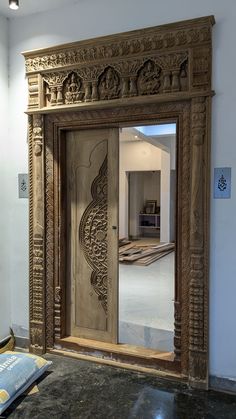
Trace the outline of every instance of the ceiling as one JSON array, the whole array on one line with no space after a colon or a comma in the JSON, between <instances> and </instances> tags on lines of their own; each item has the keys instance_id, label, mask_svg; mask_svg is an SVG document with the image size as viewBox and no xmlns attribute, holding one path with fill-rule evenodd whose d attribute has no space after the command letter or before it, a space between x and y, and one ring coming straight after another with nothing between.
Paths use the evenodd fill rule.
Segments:
<instances>
[{"instance_id":1,"label":"ceiling","mask_svg":"<svg viewBox=\"0 0 236 419\"><path fill-rule=\"evenodd\" d=\"M20 6L17 11L11 10L9 7L9 0L0 0L0 15L10 18L15 18L33 14L50 10L57 8L64 7L71 5L76 4L84 0L19 0Z\"/></svg>"}]
</instances>

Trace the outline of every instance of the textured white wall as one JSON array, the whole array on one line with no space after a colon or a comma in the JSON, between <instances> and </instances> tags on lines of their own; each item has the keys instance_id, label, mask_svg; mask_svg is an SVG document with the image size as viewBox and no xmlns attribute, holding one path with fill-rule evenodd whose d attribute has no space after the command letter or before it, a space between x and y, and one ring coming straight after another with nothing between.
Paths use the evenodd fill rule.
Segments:
<instances>
[{"instance_id":1,"label":"textured white wall","mask_svg":"<svg viewBox=\"0 0 236 419\"><path fill-rule=\"evenodd\" d=\"M9 203L10 212L6 216L5 221L9 227L5 251L8 255L12 254L11 260L7 257L5 262L10 268L9 277L12 287L12 310L13 322L27 326L28 322L28 282L27 273L28 265L27 244L27 203L20 203L16 195L16 173L27 169L26 119L25 115L27 90L24 80L24 61L20 54L22 50L48 46L82 39L192 18L214 14L217 22L214 29L213 86L217 95L213 98L212 151L212 174L214 166L232 166L232 200L211 201L210 298L210 372L215 375L236 378L236 338L235 329L236 307L235 301L236 289L235 241L236 233L236 219L235 215L236 201L235 187L236 177L236 143L234 139L235 127L235 110L236 90L235 77L236 69L235 34L236 0L219 1L213 0L166 0L162 2L137 0L86 0L73 7L69 7L59 10L11 21L10 26L10 114L11 120L9 140L6 144L5 153L9 163L9 175L6 180L4 199ZM12 219L9 225L10 214Z\"/></svg>"},{"instance_id":2,"label":"textured white wall","mask_svg":"<svg viewBox=\"0 0 236 419\"><path fill-rule=\"evenodd\" d=\"M9 272L11 260L10 262L7 252L7 249L10 239L11 212L9 207L9 203L7 191L8 185L8 169L9 163L6 159L5 146L8 140L8 59L8 21L4 17L0 17L0 124L1 128L0 133L0 176L1 188L0 211L0 339L9 334L9 327L11 323L10 314L10 277Z\"/></svg>"}]
</instances>

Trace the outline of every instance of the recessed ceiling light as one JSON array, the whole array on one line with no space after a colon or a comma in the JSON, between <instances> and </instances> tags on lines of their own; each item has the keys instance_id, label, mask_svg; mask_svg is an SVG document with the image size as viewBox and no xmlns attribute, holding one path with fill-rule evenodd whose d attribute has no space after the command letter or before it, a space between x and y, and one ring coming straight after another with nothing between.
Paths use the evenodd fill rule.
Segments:
<instances>
[{"instance_id":1,"label":"recessed ceiling light","mask_svg":"<svg viewBox=\"0 0 236 419\"><path fill-rule=\"evenodd\" d=\"M9 0L9 5L10 9L15 10L17 10L19 7L19 0Z\"/></svg>"}]
</instances>

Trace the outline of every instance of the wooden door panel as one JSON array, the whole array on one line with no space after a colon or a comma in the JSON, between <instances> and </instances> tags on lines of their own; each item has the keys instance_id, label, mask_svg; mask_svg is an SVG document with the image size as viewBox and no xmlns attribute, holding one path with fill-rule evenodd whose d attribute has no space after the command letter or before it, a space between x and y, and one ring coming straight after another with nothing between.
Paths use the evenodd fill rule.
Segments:
<instances>
[{"instance_id":1,"label":"wooden door panel","mask_svg":"<svg viewBox=\"0 0 236 419\"><path fill-rule=\"evenodd\" d=\"M71 299L67 305L71 305L70 322L70 334L75 336L112 342L117 342L117 286L118 264L118 138L118 130L111 129L99 130L90 130L72 131L67 134L67 198L68 220L68 240L69 244L67 257Z\"/></svg>"}]
</instances>

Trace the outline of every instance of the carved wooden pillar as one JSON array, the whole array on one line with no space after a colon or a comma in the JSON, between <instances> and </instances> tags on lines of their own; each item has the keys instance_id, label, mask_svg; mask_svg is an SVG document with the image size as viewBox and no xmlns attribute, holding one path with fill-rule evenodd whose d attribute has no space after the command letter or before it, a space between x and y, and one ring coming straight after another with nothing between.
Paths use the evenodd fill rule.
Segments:
<instances>
[{"instance_id":1,"label":"carved wooden pillar","mask_svg":"<svg viewBox=\"0 0 236 419\"><path fill-rule=\"evenodd\" d=\"M63 85L59 85L57 88L57 105L59 105L63 104L63 93L62 95L63 89Z\"/></svg>"},{"instance_id":2,"label":"carved wooden pillar","mask_svg":"<svg viewBox=\"0 0 236 419\"><path fill-rule=\"evenodd\" d=\"M172 91L176 92L180 90L180 70L178 69L176 69L172 71Z\"/></svg>"},{"instance_id":3,"label":"carved wooden pillar","mask_svg":"<svg viewBox=\"0 0 236 419\"><path fill-rule=\"evenodd\" d=\"M29 170L30 176L30 224L31 228L30 235L30 259L31 263L30 270L30 351L37 354L41 354L45 352L45 309L44 305L45 297L45 288L44 245L44 191L43 158L43 119L42 115L35 115L30 118L29 140L30 160L30 166Z\"/></svg>"},{"instance_id":4,"label":"carved wooden pillar","mask_svg":"<svg viewBox=\"0 0 236 419\"><path fill-rule=\"evenodd\" d=\"M57 101L57 87L53 86L51 87L50 85L51 99L50 101L52 106L55 105L56 105Z\"/></svg>"},{"instance_id":5,"label":"carved wooden pillar","mask_svg":"<svg viewBox=\"0 0 236 419\"><path fill-rule=\"evenodd\" d=\"M190 232L190 250L191 254L190 259L190 276L189 297L190 301L189 312L189 381L193 386L207 388L208 384L208 356L207 349L208 337L206 332L208 320L208 314L206 308L208 300L208 291L205 280L206 268L204 235L205 205L204 201L206 182L206 177L204 159L204 148L206 139L206 99L203 97L192 99L192 115L191 117L192 131L191 139L192 143L192 170L191 193Z\"/></svg>"},{"instance_id":6,"label":"carved wooden pillar","mask_svg":"<svg viewBox=\"0 0 236 419\"><path fill-rule=\"evenodd\" d=\"M97 101L98 99L98 93L97 80L93 80L92 83L92 101Z\"/></svg>"},{"instance_id":7,"label":"carved wooden pillar","mask_svg":"<svg viewBox=\"0 0 236 419\"><path fill-rule=\"evenodd\" d=\"M171 90L171 78L170 80L171 72L168 70L164 70L163 73L163 77L164 81L163 86L163 91L164 93L172 91Z\"/></svg>"},{"instance_id":8,"label":"carved wooden pillar","mask_svg":"<svg viewBox=\"0 0 236 419\"><path fill-rule=\"evenodd\" d=\"M132 96L136 96L137 94L137 88L136 81L136 77L132 76L130 78L130 90L129 95Z\"/></svg>"},{"instance_id":9,"label":"carved wooden pillar","mask_svg":"<svg viewBox=\"0 0 236 419\"><path fill-rule=\"evenodd\" d=\"M85 102L87 102L91 101L91 82L89 81L85 81L84 83L85 93L84 98Z\"/></svg>"},{"instance_id":10,"label":"carved wooden pillar","mask_svg":"<svg viewBox=\"0 0 236 419\"><path fill-rule=\"evenodd\" d=\"M123 98L128 97L129 93L129 77L125 76L124 76L122 80L122 89L121 94Z\"/></svg>"}]
</instances>

